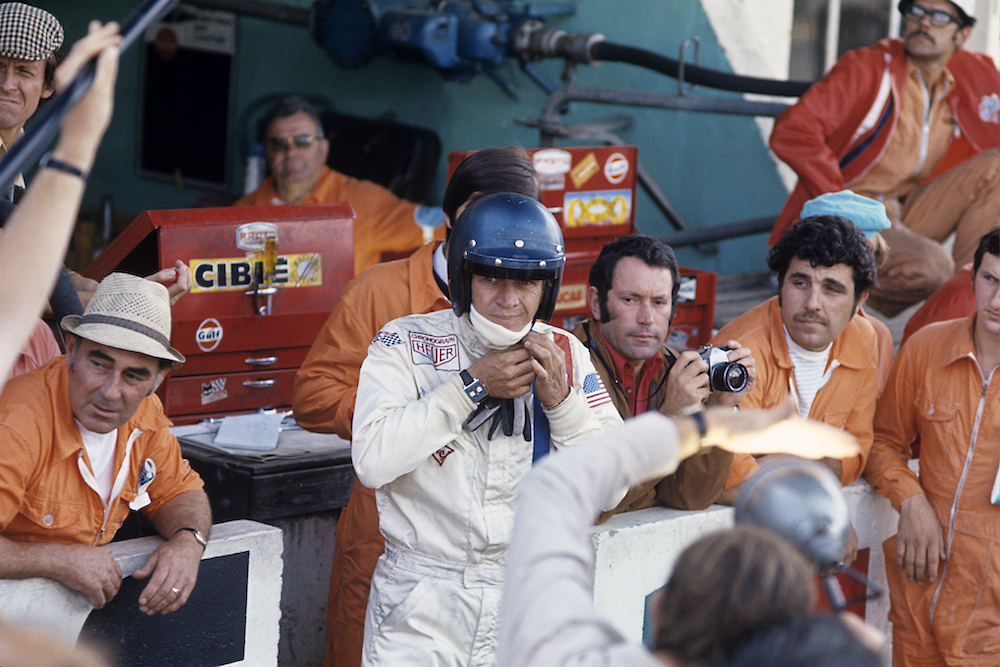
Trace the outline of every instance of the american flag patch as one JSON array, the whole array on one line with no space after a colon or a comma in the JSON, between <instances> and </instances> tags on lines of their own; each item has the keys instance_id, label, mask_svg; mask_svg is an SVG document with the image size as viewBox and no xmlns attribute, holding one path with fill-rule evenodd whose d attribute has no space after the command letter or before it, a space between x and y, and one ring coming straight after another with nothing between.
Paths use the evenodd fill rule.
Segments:
<instances>
[{"instance_id":1,"label":"american flag patch","mask_svg":"<svg viewBox=\"0 0 1000 667\"><path fill-rule=\"evenodd\" d=\"M599 375L595 372L587 375L584 380L583 384L583 388L587 403L589 408L594 408L607 403L611 403L611 398L606 389Z\"/></svg>"},{"instance_id":2,"label":"american flag patch","mask_svg":"<svg viewBox=\"0 0 1000 667\"><path fill-rule=\"evenodd\" d=\"M398 334L382 330L376 335L372 342L380 344L387 347L390 346L402 344L402 341Z\"/></svg>"}]
</instances>

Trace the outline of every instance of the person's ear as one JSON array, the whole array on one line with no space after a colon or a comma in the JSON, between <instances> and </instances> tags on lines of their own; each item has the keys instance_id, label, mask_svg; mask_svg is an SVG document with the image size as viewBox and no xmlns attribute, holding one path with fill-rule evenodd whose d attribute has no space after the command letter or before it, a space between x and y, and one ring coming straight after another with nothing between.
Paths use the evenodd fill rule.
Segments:
<instances>
[{"instance_id":1,"label":"person's ear","mask_svg":"<svg viewBox=\"0 0 1000 667\"><path fill-rule=\"evenodd\" d=\"M957 50L958 49L962 48L971 35L972 30L972 26L965 26L958 30L953 38L953 42Z\"/></svg>"},{"instance_id":2,"label":"person's ear","mask_svg":"<svg viewBox=\"0 0 1000 667\"><path fill-rule=\"evenodd\" d=\"M858 301L857 306L856 304L856 309L860 310L860 309L866 301L869 295L870 291L864 291Z\"/></svg>"},{"instance_id":3,"label":"person's ear","mask_svg":"<svg viewBox=\"0 0 1000 667\"><path fill-rule=\"evenodd\" d=\"M599 294L597 288L589 285L587 293L587 302L592 316L595 321L600 322L601 320L601 314Z\"/></svg>"}]
</instances>

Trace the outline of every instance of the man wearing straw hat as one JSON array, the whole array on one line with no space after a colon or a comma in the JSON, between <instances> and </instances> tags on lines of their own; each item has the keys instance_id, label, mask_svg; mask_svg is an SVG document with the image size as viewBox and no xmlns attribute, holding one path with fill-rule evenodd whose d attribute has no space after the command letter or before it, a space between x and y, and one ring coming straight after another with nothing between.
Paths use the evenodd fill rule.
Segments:
<instances>
[{"instance_id":1,"label":"man wearing straw hat","mask_svg":"<svg viewBox=\"0 0 1000 667\"><path fill-rule=\"evenodd\" d=\"M142 510L165 540L132 576L151 579L139 597L139 609L147 614L174 612L186 602L194 586L211 523L209 503L200 478L183 459L155 390L169 369L185 358L169 345L171 323L168 291L163 285L122 273L112 273L101 282L83 315L66 315L61 324L67 335L67 354L9 382L0 399L0 444L5 452L0 461L0 578L49 577L89 595L99 609L117 593L123 575L108 544L131 510Z\"/></svg>"}]
</instances>

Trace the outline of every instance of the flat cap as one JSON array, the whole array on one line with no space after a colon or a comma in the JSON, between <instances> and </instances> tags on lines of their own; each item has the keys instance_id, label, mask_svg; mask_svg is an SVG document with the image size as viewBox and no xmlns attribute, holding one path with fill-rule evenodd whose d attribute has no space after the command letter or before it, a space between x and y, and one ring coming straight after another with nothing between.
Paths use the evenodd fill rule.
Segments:
<instances>
[{"instance_id":1,"label":"flat cap","mask_svg":"<svg viewBox=\"0 0 1000 667\"><path fill-rule=\"evenodd\" d=\"M21 3L12 2L0 4L0 56L27 61L38 61L45 60L62 45L64 38L64 31L58 20L50 13L42 9Z\"/></svg>"}]
</instances>

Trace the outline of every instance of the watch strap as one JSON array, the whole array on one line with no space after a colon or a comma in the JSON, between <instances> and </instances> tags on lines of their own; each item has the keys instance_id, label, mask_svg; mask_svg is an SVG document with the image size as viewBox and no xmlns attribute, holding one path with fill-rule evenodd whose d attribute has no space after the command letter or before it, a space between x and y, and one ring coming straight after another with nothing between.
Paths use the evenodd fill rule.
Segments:
<instances>
[{"instance_id":1,"label":"watch strap","mask_svg":"<svg viewBox=\"0 0 1000 667\"><path fill-rule=\"evenodd\" d=\"M174 536L178 533L183 531L187 531L192 533L195 539L203 548L203 549L207 548L207 540L200 530L192 527L183 527L174 532Z\"/></svg>"},{"instance_id":2,"label":"watch strap","mask_svg":"<svg viewBox=\"0 0 1000 667\"><path fill-rule=\"evenodd\" d=\"M487 397L488 393L484 384L477 378L473 378L467 370L460 370L460 377L463 384L463 388L468 397L475 403L479 403Z\"/></svg>"}]
</instances>

